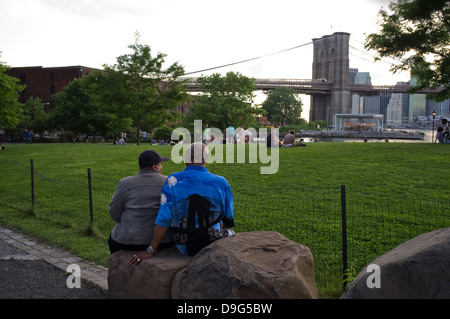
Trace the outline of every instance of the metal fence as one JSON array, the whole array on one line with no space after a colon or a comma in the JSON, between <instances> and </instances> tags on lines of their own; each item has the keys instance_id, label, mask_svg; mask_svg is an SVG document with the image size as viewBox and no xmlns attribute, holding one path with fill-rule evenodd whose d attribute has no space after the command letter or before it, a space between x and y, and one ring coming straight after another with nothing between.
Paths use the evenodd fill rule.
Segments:
<instances>
[{"instance_id":1,"label":"metal fence","mask_svg":"<svg viewBox=\"0 0 450 319\"><path fill-rule=\"evenodd\" d=\"M393 198L392 194L374 193L370 190L350 189L344 185L319 187L312 187L301 185L290 185L288 189L271 186L264 191L256 192L249 190L234 191L236 215L235 219L237 232L266 230L279 232L288 238L307 246L311 250L314 257L316 282L322 293L341 291L345 287L347 276L353 276L374 259L398 245L422 233L450 226L450 212L444 198L442 201L413 198L405 200ZM33 202L35 213L38 218L48 219L57 222L63 227L77 227L81 229L91 229L95 235L106 241L112 228L115 224L108 215L108 206L116 186L120 178L136 174L136 169L121 169L119 173L99 172L84 168L71 170L67 176L54 176L49 172L39 172L31 159L30 167L19 164L15 165L16 174L20 179L16 183L23 183L23 190L31 189L31 193L24 191L24 200L29 200Z\"/></svg>"}]
</instances>

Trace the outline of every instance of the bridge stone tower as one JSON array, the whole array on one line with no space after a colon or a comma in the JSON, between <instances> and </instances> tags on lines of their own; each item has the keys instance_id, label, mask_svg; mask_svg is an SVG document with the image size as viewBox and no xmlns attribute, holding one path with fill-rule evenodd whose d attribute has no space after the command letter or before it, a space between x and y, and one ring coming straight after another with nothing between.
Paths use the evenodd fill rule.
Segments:
<instances>
[{"instance_id":1,"label":"bridge stone tower","mask_svg":"<svg viewBox=\"0 0 450 319\"><path fill-rule=\"evenodd\" d=\"M311 95L310 113L310 121L323 120L327 120L330 125L334 125L334 114L346 114L350 113L350 101L351 93L350 88L349 65L349 45L350 33L337 32L331 35L327 35L320 38L313 39L313 56L312 79L333 82L332 94L315 94Z\"/></svg>"}]
</instances>

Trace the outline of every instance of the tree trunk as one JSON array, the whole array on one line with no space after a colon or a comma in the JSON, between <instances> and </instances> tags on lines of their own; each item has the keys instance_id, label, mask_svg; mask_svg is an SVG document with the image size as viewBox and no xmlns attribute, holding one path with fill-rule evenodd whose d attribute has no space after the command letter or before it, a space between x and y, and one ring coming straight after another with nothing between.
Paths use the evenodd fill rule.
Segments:
<instances>
[{"instance_id":1,"label":"tree trunk","mask_svg":"<svg viewBox=\"0 0 450 319\"><path fill-rule=\"evenodd\" d=\"M136 135L137 139L137 145L140 145L140 120L138 117L137 124L137 130L136 134L138 135Z\"/></svg>"}]
</instances>

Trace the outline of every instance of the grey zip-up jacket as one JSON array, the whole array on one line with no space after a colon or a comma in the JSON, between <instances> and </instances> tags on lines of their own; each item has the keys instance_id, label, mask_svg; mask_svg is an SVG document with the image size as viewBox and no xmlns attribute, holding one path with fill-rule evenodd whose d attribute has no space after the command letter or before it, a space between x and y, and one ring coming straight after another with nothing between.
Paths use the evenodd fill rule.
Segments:
<instances>
[{"instance_id":1,"label":"grey zip-up jacket","mask_svg":"<svg viewBox=\"0 0 450 319\"><path fill-rule=\"evenodd\" d=\"M152 169L141 169L136 175L123 178L119 182L114 193L109 206L109 213L112 219L118 223L112 230L111 235L112 239L121 244L138 245L150 245L152 240L154 228L154 223L160 206L161 198L161 190L167 177ZM171 234L167 232L161 243L169 242L173 241Z\"/></svg>"}]
</instances>

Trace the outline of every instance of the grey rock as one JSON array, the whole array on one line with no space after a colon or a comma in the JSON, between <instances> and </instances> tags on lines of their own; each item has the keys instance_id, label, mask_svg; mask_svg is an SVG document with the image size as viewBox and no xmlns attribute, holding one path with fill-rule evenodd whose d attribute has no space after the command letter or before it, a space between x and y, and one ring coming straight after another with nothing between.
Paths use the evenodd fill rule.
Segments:
<instances>
[{"instance_id":1,"label":"grey rock","mask_svg":"<svg viewBox=\"0 0 450 319\"><path fill-rule=\"evenodd\" d=\"M445 228L418 236L400 245L376 259L368 265L379 265L379 271L380 287L369 288L366 282L373 283L375 271L370 269L366 266L349 286L340 299L450 299L450 228Z\"/></svg>"},{"instance_id":2,"label":"grey rock","mask_svg":"<svg viewBox=\"0 0 450 319\"><path fill-rule=\"evenodd\" d=\"M288 239L277 232L266 231L237 233L233 236L217 240L199 252L186 267L176 274L172 286L172 297L186 299L241 299L248 298L252 299L269 298L318 298L314 275L314 268L313 257L309 249L305 246Z\"/></svg>"}]
</instances>

